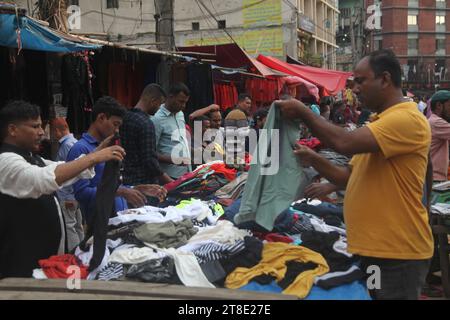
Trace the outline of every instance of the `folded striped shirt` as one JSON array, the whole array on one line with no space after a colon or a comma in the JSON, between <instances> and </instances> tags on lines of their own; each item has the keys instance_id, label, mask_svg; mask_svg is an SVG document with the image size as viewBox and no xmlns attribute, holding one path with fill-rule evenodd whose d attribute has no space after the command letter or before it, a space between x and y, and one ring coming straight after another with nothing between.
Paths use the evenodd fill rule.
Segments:
<instances>
[{"instance_id":1,"label":"folded striped shirt","mask_svg":"<svg viewBox=\"0 0 450 320\"><path fill-rule=\"evenodd\" d=\"M99 272L98 276L98 280L105 281L117 280L118 279L124 276L124 268L123 264L114 262L110 262Z\"/></svg>"},{"instance_id":2,"label":"folded striped shirt","mask_svg":"<svg viewBox=\"0 0 450 320\"><path fill-rule=\"evenodd\" d=\"M223 259L227 259L237 254L245 249L245 243L243 240L239 240L233 244L221 244L213 243L207 244L193 251L193 252L200 264L212 261L215 261Z\"/></svg>"}]
</instances>

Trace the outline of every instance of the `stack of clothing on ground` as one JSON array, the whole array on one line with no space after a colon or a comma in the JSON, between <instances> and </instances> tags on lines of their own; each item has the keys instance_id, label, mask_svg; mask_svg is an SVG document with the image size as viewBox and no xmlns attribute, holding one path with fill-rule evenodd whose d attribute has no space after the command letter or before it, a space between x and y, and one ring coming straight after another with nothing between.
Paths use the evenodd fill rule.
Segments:
<instances>
[{"instance_id":1,"label":"stack of clothing on ground","mask_svg":"<svg viewBox=\"0 0 450 320\"><path fill-rule=\"evenodd\" d=\"M249 290L264 291L297 295L299 298L314 299L370 299L365 282L366 275L358 266L358 259L347 252L346 232L343 220L343 210L342 206L316 200L310 201L302 200L293 203L290 207L277 216L272 232L263 231L255 225L252 229L255 236L264 241L263 259L256 268L244 270L240 268L227 278L227 283L230 288L239 288L243 290ZM226 210L225 216L233 221L234 212L229 212L231 207ZM296 280L297 285L290 286L292 278ZM239 279L234 278L239 275Z\"/></svg>"},{"instance_id":2,"label":"stack of clothing on ground","mask_svg":"<svg viewBox=\"0 0 450 320\"><path fill-rule=\"evenodd\" d=\"M182 284L187 286L216 288L223 285L227 276L238 267L252 267L260 262L263 245L262 241L252 236L249 231L236 228L231 222L219 219L223 212L222 207L213 201L206 202L195 199L181 201L176 207L156 208L151 206L119 212L117 217L110 218L105 255L102 262L98 268L89 273L87 271L93 252L93 245L89 242L90 250L86 252L78 248L73 255L56 256L39 262L42 269L35 270L34 278L68 278L72 273L69 267L78 266L82 271L80 275L82 279L111 281L112 280L133 280L156 283Z\"/></svg>"},{"instance_id":3,"label":"stack of clothing on ground","mask_svg":"<svg viewBox=\"0 0 450 320\"><path fill-rule=\"evenodd\" d=\"M109 281L129 280L156 283L178 284L193 287L223 287L233 289L267 291L294 295L303 299L369 299L367 291L363 282L364 274L357 266L357 260L346 251L345 225L342 220L342 208L328 203L299 201L294 203L278 216L271 232L253 231L239 228L225 219L224 210L216 201L182 200L178 205L164 208L148 207L127 210L110 219L106 253L100 266L89 273L87 267L92 256L93 245L87 253L78 248L73 255L54 257L40 261L41 270L35 270L35 278L67 278L72 272L70 266L79 265L81 279Z\"/></svg>"}]
</instances>

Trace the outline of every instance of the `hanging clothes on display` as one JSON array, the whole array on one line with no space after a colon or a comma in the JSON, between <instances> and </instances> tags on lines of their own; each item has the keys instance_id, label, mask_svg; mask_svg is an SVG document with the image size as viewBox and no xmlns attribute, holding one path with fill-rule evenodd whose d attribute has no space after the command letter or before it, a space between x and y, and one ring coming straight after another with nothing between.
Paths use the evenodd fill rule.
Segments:
<instances>
[{"instance_id":1,"label":"hanging clothes on display","mask_svg":"<svg viewBox=\"0 0 450 320\"><path fill-rule=\"evenodd\" d=\"M187 63L185 62L176 62L171 65L171 72L170 74L171 78L171 82L172 84L177 83L183 83L187 84L187 77L188 79L187 72Z\"/></svg>"},{"instance_id":2,"label":"hanging clothes on display","mask_svg":"<svg viewBox=\"0 0 450 320\"><path fill-rule=\"evenodd\" d=\"M2 66L2 72L0 72L0 84L2 89L0 92L0 106L5 105L9 100L16 99L28 100L26 98L28 90L27 91L26 63L24 55L17 55L16 49L10 48L4 48L0 47L0 63ZM34 78L35 82L38 79Z\"/></svg>"},{"instance_id":3,"label":"hanging clothes on display","mask_svg":"<svg viewBox=\"0 0 450 320\"><path fill-rule=\"evenodd\" d=\"M265 156L270 150L272 158L270 163L266 164L268 159L258 159L257 163L252 165L248 176L248 180L243 195L242 202L239 213L235 216L234 220L238 225L245 222L254 221L261 226L269 231L273 230L274 222L278 215L282 212L295 200L301 195L308 182L304 173L296 157L293 152L294 147L299 137L299 123L293 121L287 122L282 119L280 109L272 105L268 115L265 128L269 130L267 135L268 139L264 151ZM279 141L272 141L273 128L279 132ZM279 147L279 152L273 149L274 145ZM259 148L263 147L260 137ZM279 155L279 159L276 159L277 154Z\"/></svg>"},{"instance_id":4,"label":"hanging clothes on display","mask_svg":"<svg viewBox=\"0 0 450 320\"><path fill-rule=\"evenodd\" d=\"M68 124L72 132L76 135L80 135L88 129L91 122L92 107L94 103L91 84L92 72L90 65L88 53L78 53L64 56L62 63L62 77L63 106L68 107L67 120Z\"/></svg>"},{"instance_id":5,"label":"hanging clothes on display","mask_svg":"<svg viewBox=\"0 0 450 320\"><path fill-rule=\"evenodd\" d=\"M171 57L163 57L158 65L156 73L157 83L161 85L165 92L168 92L170 88L171 82L171 76L172 66L174 62Z\"/></svg>"},{"instance_id":6,"label":"hanging clothes on display","mask_svg":"<svg viewBox=\"0 0 450 320\"><path fill-rule=\"evenodd\" d=\"M197 110L208 106L214 103L214 92L212 76L212 70L209 64L191 63L186 66L187 80L186 84L191 91L191 95L189 100L187 104L185 114L189 114Z\"/></svg>"},{"instance_id":7,"label":"hanging clothes on display","mask_svg":"<svg viewBox=\"0 0 450 320\"><path fill-rule=\"evenodd\" d=\"M252 108L254 112L257 105L270 104L279 98L279 88L278 81L275 79L248 78L246 82L246 91L252 98Z\"/></svg>"},{"instance_id":8,"label":"hanging clothes on display","mask_svg":"<svg viewBox=\"0 0 450 320\"><path fill-rule=\"evenodd\" d=\"M0 62L1 66L0 79L0 85L2 89L0 92L0 107L4 106L9 100L24 100L37 105L41 108L41 113L42 119L49 119L49 109L50 101L47 77L47 53L37 51L23 50L21 54L17 56L17 50L9 48L0 48Z\"/></svg>"},{"instance_id":9,"label":"hanging clothes on display","mask_svg":"<svg viewBox=\"0 0 450 320\"><path fill-rule=\"evenodd\" d=\"M134 107L137 103L144 88L144 66L138 63L132 65L127 63L113 63L109 65L109 81L108 85L109 95L113 97L123 105L128 108Z\"/></svg>"},{"instance_id":10,"label":"hanging clothes on display","mask_svg":"<svg viewBox=\"0 0 450 320\"><path fill-rule=\"evenodd\" d=\"M214 103L220 106L223 111L234 107L237 102L238 98L238 92L236 86L232 81L227 83L214 83Z\"/></svg>"}]
</instances>

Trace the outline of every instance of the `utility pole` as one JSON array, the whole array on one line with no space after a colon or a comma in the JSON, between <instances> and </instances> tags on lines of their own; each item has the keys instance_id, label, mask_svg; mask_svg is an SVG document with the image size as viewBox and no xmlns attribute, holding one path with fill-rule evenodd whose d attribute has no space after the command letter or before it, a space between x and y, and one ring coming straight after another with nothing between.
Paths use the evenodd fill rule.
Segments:
<instances>
[{"instance_id":1,"label":"utility pole","mask_svg":"<svg viewBox=\"0 0 450 320\"><path fill-rule=\"evenodd\" d=\"M350 16L350 36L352 52L352 58L353 70L356 65L357 55L355 36L354 27L354 8L352 8L352 12Z\"/></svg>"},{"instance_id":2,"label":"utility pole","mask_svg":"<svg viewBox=\"0 0 450 320\"><path fill-rule=\"evenodd\" d=\"M158 43L158 49L164 51L173 51L175 46L174 39L174 0L155 0L155 20L156 24L155 33L156 43Z\"/></svg>"},{"instance_id":3,"label":"utility pole","mask_svg":"<svg viewBox=\"0 0 450 320\"><path fill-rule=\"evenodd\" d=\"M357 63L362 57L365 51L365 45L363 40L364 26L363 10L358 3L352 10L352 14L350 18L350 34L352 51L353 67L355 67Z\"/></svg>"}]
</instances>

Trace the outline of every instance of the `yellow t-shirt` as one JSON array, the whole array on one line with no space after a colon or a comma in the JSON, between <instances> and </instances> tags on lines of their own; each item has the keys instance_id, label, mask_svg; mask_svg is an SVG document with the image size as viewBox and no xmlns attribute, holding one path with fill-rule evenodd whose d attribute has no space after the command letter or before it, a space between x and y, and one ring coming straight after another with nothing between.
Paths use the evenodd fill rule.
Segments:
<instances>
[{"instance_id":1,"label":"yellow t-shirt","mask_svg":"<svg viewBox=\"0 0 450 320\"><path fill-rule=\"evenodd\" d=\"M418 260L431 258L433 251L433 240L427 212L422 203L422 199L428 156L431 140L431 131L427 119L419 112L415 103L405 102L391 107L378 115L377 119L368 126L380 146L381 152L355 155L351 161L352 171L347 188L344 204L345 219L347 227L348 243L349 252L363 256L393 259Z\"/></svg>"}]
</instances>

